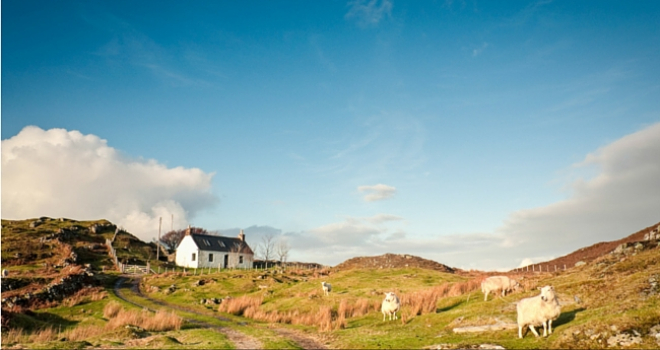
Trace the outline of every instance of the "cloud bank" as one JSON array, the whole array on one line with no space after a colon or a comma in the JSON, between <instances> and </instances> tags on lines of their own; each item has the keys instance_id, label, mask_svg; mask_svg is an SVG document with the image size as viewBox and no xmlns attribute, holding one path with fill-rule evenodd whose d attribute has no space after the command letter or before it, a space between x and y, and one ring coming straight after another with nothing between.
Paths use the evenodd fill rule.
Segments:
<instances>
[{"instance_id":1,"label":"cloud bank","mask_svg":"<svg viewBox=\"0 0 660 350\"><path fill-rule=\"evenodd\" d=\"M23 219L43 216L56 217L66 217L81 220L105 218L123 227L143 240L150 241L158 233L158 218L162 216L167 221L173 213L176 227L184 227L195 214L216 204L218 200L211 192L211 183L213 175L196 168L187 169L182 167L168 168L154 160L142 160L130 159L107 145L107 141L94 135L60 129L43 130L34 126L28 126L15 136L2 142L2 217L8 219Z\"/></svg>"},{"instance_id":2,"label":"cloud bank","mask_svg":"<svg viewBox=\"0 0 660 350\"><path fill-rule=\"evenodd\" d=\"M660 221L660 122L619 139L585 156L584 160L572 166L575 171L595 170L595 176L589 178L579 177L565 184L569 191L566 199L546 206L521 210L511 213L501 226L492 232L462 233L417 239L405 226L395 226L406 220L394 215L380 214L370 218L350 218L299 233L290 233L297 256L333 266L351 257L377 255L386 253L413 254L459 268L488 270L509 269L555 258L599 242L617 240ZM369 192L365 200L387 199L385 185L360 186L359 190ZM323 247L323 254L318 254L319 247ZM376 218L393 218L390 220L380 220Z\"/></svg>"},{"instance_id":3,"label":"cloud bank","mask_svg":"<svg viewBox=\"0 0 660 350\"><path fill-rule=\"evenodd\" d=\"M394 187L382 184L378 184L371 186L359 186L358 191L362 193L366 193L363 199L368 202L384 200L393 197L396 192L396 188Z\"/></svg>"}]
</instances>

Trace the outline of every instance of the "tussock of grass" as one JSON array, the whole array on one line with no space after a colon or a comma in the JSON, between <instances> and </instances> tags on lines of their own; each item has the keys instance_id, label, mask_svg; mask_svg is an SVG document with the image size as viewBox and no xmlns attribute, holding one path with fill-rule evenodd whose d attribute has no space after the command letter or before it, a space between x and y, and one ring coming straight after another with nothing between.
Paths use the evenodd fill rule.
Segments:
<instances>
[{"instance_id":1,"label":"tussock of grass","mask_svg":"<svg viewBox=\"0 0 660 350\"><path fill-rule=\"evenodd\" d=\"M99 336L105 333L106 331L104 327L93 325L87 326L80 326L63 332L63 337L70 341L82 341L90 339L90 338Z\"/></svg>"},{"instance_id":2,"label":"tussock of grass","mask_svg":"<svg viewBox=\"0 0 660 350\"><path fill-rule=\"evenodd\" d=\"M122 309L122 306L117 302L114 301L107 303L103 310L103 315L106 319L110 319L115 317Z\"/></svg>"},{"instance_id":3,"label":"tussock of grass","mask_svg":"<svg viewBox=\"0 0 660 350\"><path fill-rule=\"evenodd\" d=\"M179 330L184 321L174 313L161 310L154 315L146 310L127 310L121 309L115 316L110 319L106 326L107 329L115 329L123 326L130 325L139 327L148 331L162 331Z\"/></svg>"},{"instance_id":4,"label":"tussock of grass","mask_svg":"<svg viewBox=\"0 0 660 350\"><path fill-rule=\"evenodd\" d=\"M24 332L22 328L12 328L7 331L2 333L1 341L2 339L2 344L11 344L20 343L24 335Z\"/></svg>"},{"instance_id":5,"label":"tussock of grass","mask_svg":"<svg viewBox=\"0 0 660 350\"><path fill-rule=\"evenodd\" d=\"M251 308L258 308L261 304L264 298L258 297L243 296L238 298L225 298L222 302L218 309L219 312L224 312L240 316L243 314L246 309Z\"/></svg>"}]
</instances>

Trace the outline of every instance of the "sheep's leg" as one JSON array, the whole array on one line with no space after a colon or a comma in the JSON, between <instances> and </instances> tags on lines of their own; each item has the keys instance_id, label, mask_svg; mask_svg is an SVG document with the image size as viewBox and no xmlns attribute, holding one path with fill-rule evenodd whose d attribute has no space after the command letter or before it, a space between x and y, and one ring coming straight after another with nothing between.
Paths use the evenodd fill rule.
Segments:
<instances>
[{"instance_id":1,"label":"sheep's leg","mask_svg":"<svg viewBox=\"0 0 660 350\"><path fill-rule=\"evenodd\" d=\"M549 335L550 334L552 334L552 320L548 320Z\"/></svg>"},{"instance_id":2,"label":"sheep's leg","mask_svg":"<svg viewBox=\"0 0 660 350\"><path fill-rule=\"evenodd\" d=\"M539 334L535 329L533 325L529 325L529 327L533 333L536 337L539 337Z\"/></svg>"},{"instance_id":3,"label":"sheep's leg","mask_svg":"<svg viewBox=\"0 0 660 350\"><path fill-rule=\"evenodd\" d=\"M518 331L519 335L519 338L523 338L522 331L523 326L519 325L518 327L519 329L519 333Z\"/></svg>"},{"instance_id":4,"label":"sheep's leg","mask_svg":"<svg viewBox=\"0 0 660 350\"><path fill-rule=\"evenodd\" d=\"M542 323L544 331L543 334L544 337L547 337L547 323L548 322L544 321Z\"/></svg>"},{"instance_id":5,"label":"sheep's leg","mask_svg":"<svg viewBox=\"0 0 660 350\"><path fill-rule=\"evenodd\" d=\"M383 312L383 323L386 319L386 314L387 313Z\"/></svg>"},{"instance_id":6,"label":"sheep's leg","mask_svg":"<svg viewBox=\"0 0 660 350\"><path fill-rule=\"evenodd\" d=\"M394 320L397 320L398 318L396 314L396 312L394 312Z\"/></svg>"},{"instance_id":7,"label":"sheep's leg","mask_svg":"<svg viewBox=\"0 0 660 350\"><path fill-rule=\"evenodd\" d=\"M487 301L487 296L488 298L489 291L486 291L484 295L484 301Z\"/></svg>"},{"instance_id":8,"label":"sheep's leg","mask_svg":"<svg viewBox=\"0 0 660 350\"><path fill-rule=\"evenodd\" d=\"M505 297L506 295L506 289L502 289L502 297Z\"/></svg>"}]
</instances>

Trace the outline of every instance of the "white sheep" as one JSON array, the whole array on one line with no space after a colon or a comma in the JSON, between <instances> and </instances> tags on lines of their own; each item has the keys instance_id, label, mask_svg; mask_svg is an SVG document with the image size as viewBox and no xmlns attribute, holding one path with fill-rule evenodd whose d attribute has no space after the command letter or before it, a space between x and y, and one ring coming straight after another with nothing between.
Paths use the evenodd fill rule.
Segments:
<instances>
[{"instance_id":1,"label":"white sheep","mask_svg":"<svg viewBox=\"0 0 660 350\"><path fill-rule=\"evenodd\" d=\"M396 312L400 310L400 302L398 297L393 292L385 293L385 298L382 303L381 310L384 316L383 321L387 318L385 317L389 315L390 322L393 318L394 320L398 319Z\"/></svg>"},{"instance_id":2,"label":"white sheep","mask_svg":"<svg viewBox=\"0 0 660 350\"><path fill-rule=\"evenodd\" d=\"M4 269L2 271L2 277L8 277L9 273L8 270Z\"/></svg>"},{"instance_id":3,"label":"white sheep","mask_svg":"<svg viewBox=\"0 0 660 350\"><path fill-rule=\"evenodd\" d=\"M536 296L520 300L517 304L517 320L519 331L519 338L523 338L522 330L527 324L537 338L539 335L534 327L543 325L544 331L542 336L547 337L548 334L552 334L552 321L558 318L561 312L561 307L556 297L554 287L550 286L540 287L541 294Z\"/></svg>"},{"instance_id":4,"label":"white sheep","mask_svg":"<svg viewBox=\"0 0 660 350\"><path fill-rule=\"evenodd\" d=\"M484 301L487 301L488 294L493 291L502 290L502 296L504 297L508 291L513 291L522 288L518 282L506 276L491 276L482 281L481 285L481 289L484 294Z\"/></svg>"},{"instance_id":5,"label":"white sheep","mask_svg":"<svg viewBox=\"0 0 660 350\"><path fill-rule=\"evenodd\" d=\"M328 296L332 289L331 284L325 282L321 282L323 291L326 296Z\"/></svg>"}]
</instances>

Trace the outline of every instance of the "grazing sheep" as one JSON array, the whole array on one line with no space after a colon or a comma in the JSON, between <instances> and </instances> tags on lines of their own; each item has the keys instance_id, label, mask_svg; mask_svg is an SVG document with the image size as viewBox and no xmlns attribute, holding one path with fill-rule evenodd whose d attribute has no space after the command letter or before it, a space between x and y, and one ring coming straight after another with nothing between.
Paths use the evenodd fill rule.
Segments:
<instances>
[{"instance_id":1,"label":"grazing sheep","mask_svg":"<svg viewBox=\"0 0 660 350\"><path fill-rule=\"evenodd\" d=\"M7 277L9 274L8 270L4 269L2 271L2 277Z\"/></svg>"},{"instance_id":2,"label":"grazing sheep","mask_svg":"<svg viewBox=\"0 0 660 350\"><path fill-rule=\"evenodd\" d=\"M321 282L323 291L326 296L329 295L329 291L330 293L332 289L331 284L325 282Z\"/></svg>"},{"instance_id":3,"label":"grazing sheep","mask_svg":"<svg viewBox=\"0 0 660 350\"><path fill-rule=\"evenodd\" d=\"M522 330L527 324L537 338L539 335L533 326L538 326L543 325L544 331L543 336L547 337L548 334L552 334L552 321L558 318L561 312L561 308L555 294L554 287L550 286L540 287L541 294L536 296L520 300L517 305L517 320L519 331L519 338L523 338Z\"/></svg>"},{"instance_id":4,"label":"grazing sheep","mask_svg":"<svg viewBox=\"0 0 660 350\"><path fill-rule=\"evenodd\" d=\"M506 276L491 276L482 281L481 285L481 289L484 294L484 301L487 301L488 294L498 290L502 290L502 296L504 297L507 291L513 291L522 288L518 282Z\"/></svg>"},{"instance_id":5,"label":"grazing sheep","mask_svg":"<svg viewBox=\"0 0 660 350\"><path fill-rule=\"evenodd\" d=\"M398 319L396 312L400 310L400 302L398 297L393 292L385 293L385 298L382 303L381 310L384 316L383 320L384 322L388 314L390 322L393 318L394 320Z\"/></svg>"}]
</instances>

